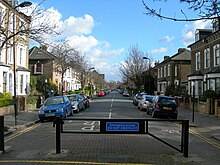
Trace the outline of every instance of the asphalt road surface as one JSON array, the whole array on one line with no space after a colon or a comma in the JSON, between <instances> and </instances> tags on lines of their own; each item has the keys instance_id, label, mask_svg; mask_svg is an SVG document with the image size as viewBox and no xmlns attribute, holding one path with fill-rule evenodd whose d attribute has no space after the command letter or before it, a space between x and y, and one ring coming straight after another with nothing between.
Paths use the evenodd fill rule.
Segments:
<instances>
[{"instance_id":1,"label":"asphalt road surface","mask_svg":"<svg viewBox=\"0 0 220 165\"><path fill-rule=\"evenodd\" d=\"M220 148L212 146L206 141L190 134L189 157L184 159L183 154L164 144L152 137L144 134L96 134L64 133L61 134L61 153L56 155L56 130L51 121L37 124L14 135L6 138L6 146L13 146L13 151L0 156L0 164L111 164L163 164L168 165L175 164L179 165L184 164L195 164L214 165L219 163ZM99 97L92 100L91 106L87 109L67 118L64 122L64 130L71 131L96 132L100 132L100 123L98 119L141 119L152 118L144 112L140 110L132 104L132 100L128 97L124 97L116 91L114 91L104 97ZM179 124L180 123L155 121L151 121L148 128L151 133L172 145L180 149L181 133L181 128ZM82 120L85 119L96 119L98 120Z\"/></svg>"}]
</instances>

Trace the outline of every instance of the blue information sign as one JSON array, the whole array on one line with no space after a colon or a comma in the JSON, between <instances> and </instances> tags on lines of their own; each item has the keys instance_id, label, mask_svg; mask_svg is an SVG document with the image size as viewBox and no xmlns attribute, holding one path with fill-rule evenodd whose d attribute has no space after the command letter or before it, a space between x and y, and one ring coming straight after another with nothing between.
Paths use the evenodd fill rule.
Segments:
<instances>
[{"instance_id":1,"label":"blue information sign","mask_svg":"<svg viewBox=\"0 0 220 165\"><path fill-rule=\"evenodd\" d=\"M139 130L139 123L137 122L106 122L106 131L123 131L138 132Z\"/></svg>"}]
</instances>

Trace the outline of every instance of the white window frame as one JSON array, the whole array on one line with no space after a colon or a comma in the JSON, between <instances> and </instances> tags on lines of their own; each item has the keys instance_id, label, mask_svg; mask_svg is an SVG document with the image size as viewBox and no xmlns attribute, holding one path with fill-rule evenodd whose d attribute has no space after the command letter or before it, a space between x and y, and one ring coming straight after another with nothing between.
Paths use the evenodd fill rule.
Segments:
<instances>
[{"instance_id":1,"label":"white window frame","mask_svg":"<svg viewBox=\"0 0 220 165\"><path fill-rule=\"evenodd\" d=\"M164 77L166 77L166 66L164 66Z\"/></svg>"},{"instance_id":2,"label":"white window frame","mask_svg":"<svg viewBox=\"0 0 220 165\"><path fill-rule=\"evenodd\" d=\"M26 55L26 51L27 47L25 45L19 44L17 48L17 64L20 66L26 67L26 59L27 61L26 57L27 59Z\"/></svg>"},{"instance_id":3,"label":"white window frame","mask_svg":"<svg viewBox=\"0 0 220 165\"><path fill-rule=\"evenodd\" d=\"M161 67L160 72L161 76L160 74L161 79L163 76L163 68Z\"/></svg>"},{"instance_id":4,"label":"white window frame","mask_svg":"<svg viewBox=\"0 0 220 165\"><path fill-rule=\"evenodd\" d=\"M213 47L214 61L214 67L219 66L220 64L220 50L219 46L220 44L216 44L218 45L214 45Z\"/></svg>"},{"instance_id":5,"label":"white window frame","mask_svg":"<svg viewBox=\"0 0 220 165\"><path fill-rule=\"evenodd\" d=\"M170 76L170 64L168 64L168 76Z\"/></svg>"},{"instance_id":6,"label":"white window frame","mask_svg":"<svg viewBox=\"0 0 220 165\"><path fill-rule=\"evenodd\" d=\"M6 14L5 15L6 7L0 3L1 12L0 13L0 26L4 28L5 26L5 19L4 18Z\"/></svg>"},{"instance_id":7,"label":"white window frame","mask_svg":"<svg viewBox=\"0 0 220 165\"><path fill-rule=\"evenodd\" d=\"M10 11L9 11L8 15L9 13L8 20L8 29L12 34L14 29L13 28L13 21L15 23L16 21L16 16L14 19L14 13ZM15 24L15 25L16 25L17 24ZM15 29L16 31L16 28Z\"/></svg>"},{"instance_id":8,"label":"white window frame","mask_svg":"<svg viewBox=\"0 0 220 165\"><path fill-rule=\"evenodd\" d=\"M160 78L160 69L158 69L158 78Z\"/></svg>"},{"instance_id":9,"label":"white window frame","mask_svg":"<svg viewBox=\"0 0 220 165\"><path fill-rule=\"evenodd\" d=\"M176 64L175 67L175 76L178 76L178 68Z\"/></svg>"},{"instance_id":10,"label":"white window frame","mask_svg":"<svg viewBox=\"0 0 220 165\"><path fill-rule=\"evenodd\" d=\"M208 48L204 50L204 67L205 69L210 67L210 49Z\"/></svg>"},{"instance_id":11,"label":"white window frame","mask_svg":"<svg viewBox=\"0 0 220 165\"><path fill-rule=\"evenodd\" d=\"M201 65L200 52L198 52L195 54L196 64L196 70L200 70L201 66L199 65Z\"/></svg>"}]
</instances>

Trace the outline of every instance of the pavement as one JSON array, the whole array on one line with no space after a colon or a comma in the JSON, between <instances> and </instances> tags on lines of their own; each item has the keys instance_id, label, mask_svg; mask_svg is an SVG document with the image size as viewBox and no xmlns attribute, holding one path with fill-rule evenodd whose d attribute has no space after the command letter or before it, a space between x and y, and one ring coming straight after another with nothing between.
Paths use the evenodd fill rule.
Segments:
<instances>
[{"instance_id":1,"label":"pavement","mask_svg":"<svg viewBox=\"0 0 220 165\"><path fill-rule=\"evenodd\" d=\"M4 127L5 125L8 129L9 130L5 132L5 136L14 132L14 131L23 129L35 124L39 122L40 122L38 116L38 110L36 109L37 110L26 111L22 111L17 114L16 119L14 114L10 114L4 115Z\"/></svg>"}]
</instances>

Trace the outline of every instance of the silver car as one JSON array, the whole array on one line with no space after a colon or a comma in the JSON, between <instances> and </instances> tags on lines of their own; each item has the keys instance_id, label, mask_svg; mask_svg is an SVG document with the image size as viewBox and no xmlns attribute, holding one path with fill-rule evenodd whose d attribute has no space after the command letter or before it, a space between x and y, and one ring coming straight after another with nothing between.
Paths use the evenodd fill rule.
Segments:
<instances>
[{"instance_id":1,"label":"silver car","mask_svg":"<svg viewBox=\"0 0 220 165\"><path fill-rule=\"evenodd\" d=\"M138 103L138 109L143 110L145 110L146 111L149 107L150 106L153 104L151 102L154 97L155 96L149 95L142 95L141 98Z\"/></svg>"},{"instance_id":2,"label":"silver car","mask_svg":"<svg viewBox=\"0 0 220 165\"><path fill-rule=\"evenodd\" d=\"M85 110L84 100L82 96L79 94L70 94L72 95L67 95L67 96L69 99L72 105L72 114L75 113L77 113L81 111L81 110Z\"/></svg>"}]
</instances>

